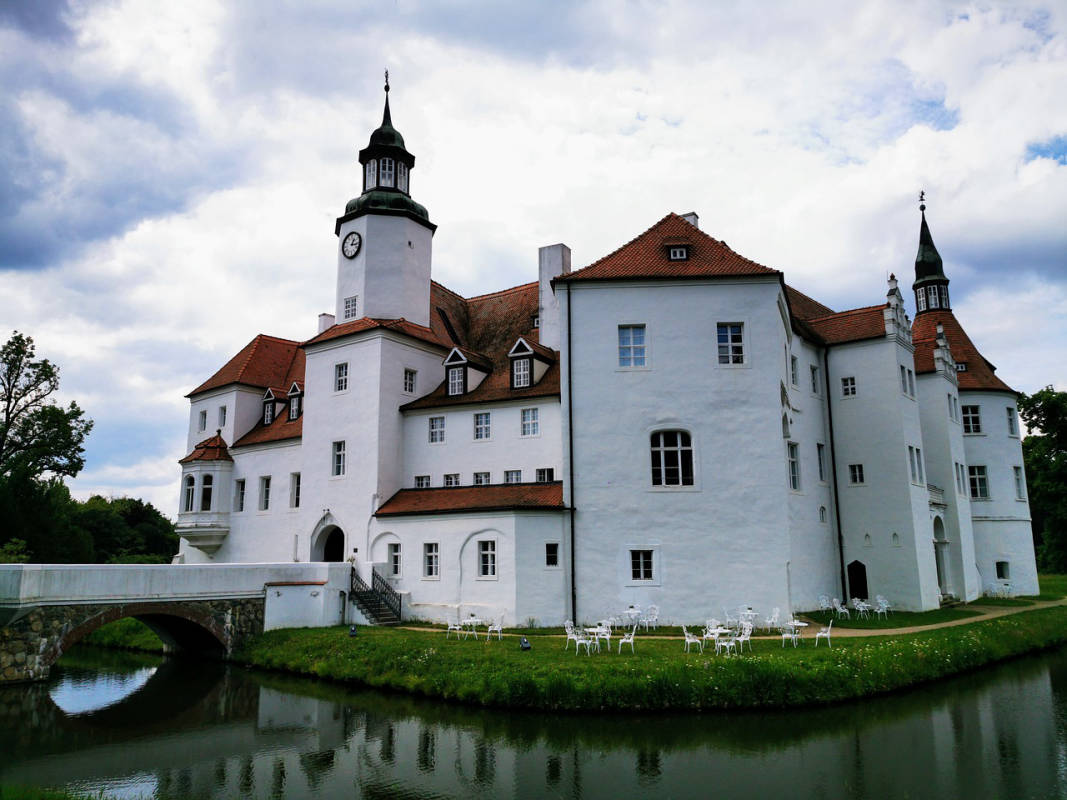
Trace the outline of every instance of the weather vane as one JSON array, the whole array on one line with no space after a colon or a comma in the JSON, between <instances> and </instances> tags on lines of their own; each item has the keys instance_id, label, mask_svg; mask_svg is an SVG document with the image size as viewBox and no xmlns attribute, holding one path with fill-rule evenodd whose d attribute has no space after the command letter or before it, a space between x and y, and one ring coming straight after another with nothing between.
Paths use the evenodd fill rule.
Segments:
<instances>
[{"instance_id":1,"label":"weather vane","mask_svg":"<svg viewBox=\"0 0 1067 800\"><path fill-rule=\"evenodd\" d=\"M926 207L925 202L925 192L921 189L919 195L920 206L920 210L924 212Z\"/></svg>"},{"instance_id":2,"label":"weather vane","mask_svg":"<svg viewBox=\"0 0 1067 800\"><path fill-rule=\"evenodd\" d=\"M390 90L389 83L389 73L387 68L384 72L385 78L385 84L384 89L387 94Z\"/></svg>"}]
</instances>

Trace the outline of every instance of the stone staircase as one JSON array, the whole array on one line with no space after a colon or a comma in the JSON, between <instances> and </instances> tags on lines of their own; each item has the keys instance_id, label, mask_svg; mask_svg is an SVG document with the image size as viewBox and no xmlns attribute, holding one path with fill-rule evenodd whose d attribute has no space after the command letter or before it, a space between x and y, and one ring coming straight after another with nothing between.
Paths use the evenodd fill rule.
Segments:
<instances>
[{"instance_id":1,"label":"stone staircase","mask_svg":"<svg viewBox=\"0 0 1067 800\"><path fill-rule=\"evenodd\" d=\"M368 586L353 567L351 584L350 601L356 605L371 624L378 626L394 626L400 624L401 620L399 613L400 607L399 595L377 572L373 573L373 586Z\"/></svg>"}]
</instances>

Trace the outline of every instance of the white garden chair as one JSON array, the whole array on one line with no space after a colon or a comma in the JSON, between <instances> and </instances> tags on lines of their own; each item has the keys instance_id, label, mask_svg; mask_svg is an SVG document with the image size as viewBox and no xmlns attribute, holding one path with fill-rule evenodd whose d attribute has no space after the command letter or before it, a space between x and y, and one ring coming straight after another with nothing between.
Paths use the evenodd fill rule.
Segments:
<instances>
[{"instance_id":1,"label":"white garden chair","mask_svg":"<svg viewBox=\"0 0 1067 800\"><path fill-rule=\"evenodd\" d=\"M568 620L564 622L564 627L567 637L564 648L566 651L569 647L569 642L572 640L576 641L576 653L577 651L578 633L574 626L572 621Z\"/></svg>"},{"instance_id":2,"label":"white garden chair","mask_svg":"<svg viewBox=\"0 0 1067 800\"><path fill-rule=\"evenodd\" d=\"M832 610L832 607L830 597L824 594L818 597L819 611L828 611Z\"/></svg>"},{"instance_id":3,"label":"white garden chair","mask_svg":"<svg viewBox=\"0 0 1067 800\"><path fill-rule=\"evenodd\" d=\"M751 641L751 636L753 629L753 624L750 622L743 622L741 626L741 630L739 634L735 639L739 652L743 652L744 645L747 641L751 653L752 648Z\"/></svg>"},{"instance_id":4,"label":"white garden chair","mask_svg":"<svg viewBox=\"0 0 1067 800\"><path fill-rule=\"evenodd\" d=\"M722 636L715 640L716 650L716 655L722 651L733 652L736 644L737 644L737 634Z\"/></svg>"},{"instance_id":5,"label":"white garden chair","mask_svg":"<svg viewBox=\"0 0 1067 800\"><path fill-rule=\"evenodd\" d=\"M659 610L657 605L650 605L644 614L640 618L640 624L642 624L647 632L650 626L654 631L658 625Z\"/></svg>"},{"instance_id":6,"label":"white garden chair","mask_svg":"<svg viewBox=\"0 0 1067 800\"><path fill-rule=\"evenodd\" d=\"M873 609L876 615L876 617L880 615L887 619L889 608L888 604L883 599L877 599Z\"/></svg>"},{"instance_id":7,"label":"white garden chair","mask_svg":"<svg viewBox=\"0 0 1067 800\"><path fill-rule=\"evenodd\" d=\"M795 649L798 645L800 631L799 627L794 624L794 620L789 620L784 623L781 636L782 640L782 647L784 648L786 641L791 641Z\"/></svg>"},{"instance_id":8,"label":"white garden chair","mask_svg":"<svg viewBox=\"0 0 1067 800\"><path fill-rule=\"evenodd\" d=\"M488 644L492 633L496 632L498 635L498 641L503 639L502 638L503 617L501 617L499 621L495 623L491 621L487 628L486 643Z\"/></svg>"},{"instance_id":9,"label":"white garden chair","mask_svg":"<svg viewBox=\"0 0 1067 800\"><path fill-rule=\"evenodd\" d=\"M850 611L844 606L842 606L840 600L837 598L833 598L832 602L832 606L838 617L850 618Z\"/></svg>"},{"instance_id":10,"label":"white garden chair","mask_svg":"<svg viewBox=\"0 0 1067 800\"><path fill-rule=\"evenodd\" d=\"M884 607L887 612L892 612L892 607L888 600L884 596L879 594L880 595L876 595L876 603Z\"/></svg>"},{"instance_id":11,"label":"white garden chair","mask_svg":"<svg viewBox=\"0 0 1067 800\"><path fill-rule=\"evenodd\" d=\"M583 631L575 630L576 654L577 655L581 646L585 647L587 652L587 656L591 654L591 649L595 647L599 650L599 646L598 641L590 637Z\"/></svg>"},{"instance_id":12,"label":"white garden chair","mask_svg":"<svg viewBox=\"0 0 1067 800\"><path fill-rule=\"evenodd\" d=\"M600 649L599 643L601 639L604 639L607 643L610 652L610 641L612 633L610 626L605 625L602 623L598 623L597 627L591 634L595 641L598 653Z\"/></svg>"},{"instance_id":13,"label":"white garden chair","mask_svg":"<svg viewBox=\"0 0 1067 800\"><path fill-rule=\"evenodd\" d=\"M452 632L457 633L457 640L463 632L461 624L457 621L453 622L447 620L446 639L449 638Z\"/></svg>"},{"instance_id":14,"label":"white garden chair","mask_svg":"<svg viewBox=\"0 0 1067 800\"><path fill-rule=\"evenodd\" d=\"M858 612L860 618L868 618L871 607L863 600L859 598L851 598L851 606Z\"/></svg>"},{"instance_id":15,"label":"white garden chair","mask_svg":"<svg viewBox=\"0 0 1067 800\"><path fill-rule=\"evenodd\" d=\"M831 617L830 623L825 627L816 633L815 642L815 647L817 647L820 638L826 638L828 646L832 648L831 641L831 631L833 620Z\"/></svg>"},{"instance_id":16,"label":"white garden chair","mask_svg":"<svg viewBox=\"0 0 1067 800\"><path fill-rule=\"evenodd\" d=\"M620 638L618 651L620 655L623 644L630 644L632 653L634 653L634 644L635 636L638 625L636 623L630 632L625 634Z\"/></svg>"},{"instance_id":17,"label":"white garden chair","mask_svg":"<svg viewBox=\"0 0 1067 800\"><path fill-rule=\"evenodd\" d=\"M726 627L736 630L739 624L739 619L737 616L733 615L725 608L724 609L725 628Z\"/></svg>"},{"instance_id":18,"label":"white garden chair","mask_svg":"<svg viewBox=\"0 0 1067 800\"><path fill-rule=\"evenodd\" d=\"M690 647L693 643L697 645L701 654L703 653L703 639L689 632L684 625L682 628L685 639L684 649L686 653L690 652Z\"/></svg>"},{"instance_id":19,"label":"white garden chair","mask_svg":"<svg viewBox=\"0 0 1067 800\"><path fill-rule=\"evenodd\" d=\"M780 609L775 606L770 616L766 617L764 621L764 630L770 631L780 627Z\"/></svg>"}]
</instances>

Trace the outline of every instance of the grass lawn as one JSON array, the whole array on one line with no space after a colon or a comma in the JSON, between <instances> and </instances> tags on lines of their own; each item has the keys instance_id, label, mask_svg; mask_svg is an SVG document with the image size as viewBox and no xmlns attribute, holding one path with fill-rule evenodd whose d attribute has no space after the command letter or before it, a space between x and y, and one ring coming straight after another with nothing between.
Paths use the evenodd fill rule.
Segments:
<instances>
[{"instance_id":1,"label":"grass lawn","mask_svg":"<svg viewBox=\"0 0 1067 800\"><path fill-rule=\"evenodd\" d=\"M983 596L967 604L968 607L975 606L1002 607L1022 607L1035 605L1036 597L989 597Z\"/></svg>"},{"instance_id":2,"label":"grass lawn","mask_svg":"<svg viewBox=\"0 0 1067 800\"><path fill-rule=\"evenodd\" d=\"M834 611L825 611L807 612L800 616L825 626L834 617L834 628L867 629L874 630L932 625L981 615L980 611L957 607L951 607L924 612L893 611L886 617L880 617L871 612L867 619L860 618L857 612L851 609L851 619L838 619Z\"/></svg>"},{"instance_id":3,"label":"grass lawn","mask_svg":"<svg viewBox=\"0 0 1067 800\"><path fill-rule=\"evenodd\" d=\"M532 649L524 653L513 636L500 641L446 639L443 633L359 627L357 636L349 638L347 628L278 630L266 633L237 655L237 660L252 666L286 671L480 705L551 710L662 710L797 706L839 701L885 692L975 668L1000 659L1067 642L1067 607L1037 610L963 626L925 631L907 635L837 639L832 649L815 645L811 632L796 649L772 640L755 641L753 651L740 656L716 656L711 652L686 654L680 641L638 635L636 654L608 652L586 656L564 651L561 639L531 636Z\"/></svg>"},{"instance_id":4,"label":"grass lawn","mask_svg":"<svg viewBox=\"0 0 1067 800\"><path fill-rule=\"evenodd\" d=\"M1046 600L1056 600L1067 597L1067 575L1044 574L1039 576L1040 595L1030 599Z\"/></svg>"}]
</instances>

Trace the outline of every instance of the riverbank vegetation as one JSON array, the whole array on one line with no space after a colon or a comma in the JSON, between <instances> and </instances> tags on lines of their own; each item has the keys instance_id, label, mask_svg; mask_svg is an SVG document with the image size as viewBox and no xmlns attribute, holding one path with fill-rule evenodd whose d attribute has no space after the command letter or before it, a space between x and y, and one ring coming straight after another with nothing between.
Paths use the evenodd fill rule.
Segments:
<instances>
[{"instance_id":1,"label":"riverbank vegetation","mask_svg":"<svg viewBox=\"0 0 1067 800\"><path fill-rule=\"evenodd\" d=\"M743 656L715 656L712 652L684 654L680 641L638 636L636 654L611 652L588 656L564 650L560 638L534 639L531 651L521 651L514 636L490 642L447 638L442 633L380 628L362 628L351 638L347 628L276 630L261 636L236 658L248 665L480 705L556 711L610 711L689 710L788 707L820 704L876 695L977 668L996 661L1067 642L1067 607L1052 607L964 625L888 637L841 637L832 648L815 648L811 635L796 650L773 639L758 640Z\"/></svg>"}]
</instances>

